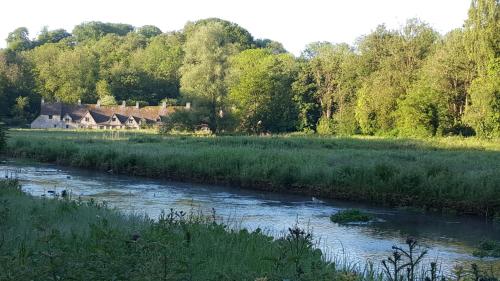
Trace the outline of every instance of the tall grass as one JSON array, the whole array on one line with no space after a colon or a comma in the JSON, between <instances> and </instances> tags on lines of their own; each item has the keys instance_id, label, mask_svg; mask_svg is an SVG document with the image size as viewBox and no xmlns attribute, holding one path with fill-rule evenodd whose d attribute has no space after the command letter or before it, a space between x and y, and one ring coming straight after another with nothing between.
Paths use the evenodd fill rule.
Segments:
<instances>
[{"instance_id":1,"label":"tall grass","mask_svg":"<svg viewBox=\"0 0 500 281\"><path fill-rule=\"evenodd\" d=\"M265 277L271 280L332 280L343 274L334 270L333 266L323 260L321 252L312 248L311 240L304 236L296 237L288 236L276 241L260 232L232 231L212 218L172 211L164 214L155 222L145 217L126 216L95 203L52 199L36 199L22 193L15 182L0 181L0 271L0 280L190 280L253 280Z\"/></svg>"},{"instance_id":2,"label":"tall grass","mask_svg":"<svg viewBox=\"0 0 500 281\"><path fill-rule=\"evenodd\" d=\"M261 137L229 136L225 137L161 136L150 133L128 132L101 132L89 131L77 132L31 131L11 131L7 152L9 156L30 158L35 160L116 173L150 177L231 185L275 191L299 193L332 198L374 202L391 205L423 207L429 209L471 213L493 217L500 214L500 141L454 138L430 139L346 138L330 138L291 136Z\"/></svg>"}]
</instances>

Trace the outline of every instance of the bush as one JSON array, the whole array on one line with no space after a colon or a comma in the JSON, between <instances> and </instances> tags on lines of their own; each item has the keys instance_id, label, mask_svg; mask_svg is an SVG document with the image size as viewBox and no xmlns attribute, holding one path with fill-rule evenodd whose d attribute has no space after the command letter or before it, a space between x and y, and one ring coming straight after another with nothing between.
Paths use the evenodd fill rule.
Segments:
<instances>
[{"instance_id":1,"label":"bush","mask_svg":"<svg viewBox=\"0 0 500 281\"><path fill-rule=\"evenodd\" d=\"M321 117L318 122L317 129L317 133L321 135L334 135L335 133L335 123L333 119L325 118L326 117Z\"/></svg>"},{"instance_id":2,"label":"bush","mask_svg":"<svg viewBox=\"0 0 500 281\"><path fill-rule=\"evenodd\" d=\"M337 223L342 224L356 222L368 222L373 219L371 218L373 217L368 214L364 213L357 209L350 209L346 210L340 211L338 213L334 214L330 217L331 221Z\"/></svg>"}]
</instances>

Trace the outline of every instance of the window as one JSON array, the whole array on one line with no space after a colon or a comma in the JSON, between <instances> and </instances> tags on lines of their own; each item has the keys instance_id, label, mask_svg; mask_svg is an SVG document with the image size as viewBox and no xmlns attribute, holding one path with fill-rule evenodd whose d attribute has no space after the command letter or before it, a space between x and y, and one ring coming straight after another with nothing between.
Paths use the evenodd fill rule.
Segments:
<instances>
[{"instance_id":1,"label":"window","mask_svg":"<svg viewBox=\"0 0 500 281\"><path fill-rule=\"evenodd\" d=\"M52 126L55 128L58 126L55 124Z\"/></svg>"},{"instance_id":2,"label":"window","mask_svg":"<svg viewBox=\"0 0 500 281\"><path fill-rule=\"evenodd\" d=\"M66 129L70 128L69 127L69 125L66 125Z\"/></svg>"},{"instance_id":3,"label":"window","mask_svg":"<svg viewBox=\"0 0 500 281\"><path fill-rule=\"evenodd\" d=\"M70 122L71 121L70 118L65 118L65 122Z\"/></svg>"},{"instance_id":4,"label":"window","mask_svg":"<svg viewBox=\"0 0 500 281\"><path fill-rule=\"evenodd\" d=\"M116 117L112 117L112 121L115 122L116 121Z\"/></svg>"},{"instance_id":5,"label":"window","mask_svg":"<svg viewBox=\"0 0 500 281\"><path fill-rule=\"evenodd\" d=\"M48 115L49 120L50 119L53 119L53 115Z\"/></svg>"},{"instance_id":6,"label":"window","mask_svg":"<svg viewBox=\"0 0 500 281\"><path fill-rule=\"evenodd\" d=\"M129 119L129 123L132 124L133 123L133 119L131 119L133 118Z\"/></svg>"},{"instance_id":7,"label":"window","mask_svg":"<svg viewBox=\"0 0 500 281\"><path fill-rule=\"evenodd\" d=\"M89 117L85 117L85 121L88 122L90 121L90 118Z\"/></svg>"}]
</instances>

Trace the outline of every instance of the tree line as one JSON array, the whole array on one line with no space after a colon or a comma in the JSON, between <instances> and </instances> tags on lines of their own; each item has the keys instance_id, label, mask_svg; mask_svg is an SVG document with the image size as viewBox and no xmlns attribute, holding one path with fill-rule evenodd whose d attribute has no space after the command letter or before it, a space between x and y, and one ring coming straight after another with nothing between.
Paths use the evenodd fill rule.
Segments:
<instances>
[{"instance_id":1,"label":"tree line","mask_svg":"<svg viewBox=\"0 0 500 281\"><path fill-rule=\"evenodd\" d=\"M487 137L500 137L500 5L498 0L472 0L468 16L463 26L443 35L419 19L410 19L400 29L390 29L382 25L358 39L354 45L317 42L309 44L300 56L296 57L286 51L280 43L269 39L255 39L248 31L234 23L214 18L190 22L180 31L164 32L154 26L135 27L127 24L88 22L76 26L71 33L61 29L53 30L43 29L35 39L30 39L27 28L19 28L10 33L7 39L7 48L0 50L0 114L11 124L27 123L38 114L40 99L75 103L79 100L90 103L114 104L121 100L153 105L163 101L173 105L192 102L192 110L179 110L167 119L167 129L193 129L204 123L214 132L238 132L253 133L303 131L324 134L350 135L354 134L411 136L476 135Z\"/></svg>"}]
</instances>

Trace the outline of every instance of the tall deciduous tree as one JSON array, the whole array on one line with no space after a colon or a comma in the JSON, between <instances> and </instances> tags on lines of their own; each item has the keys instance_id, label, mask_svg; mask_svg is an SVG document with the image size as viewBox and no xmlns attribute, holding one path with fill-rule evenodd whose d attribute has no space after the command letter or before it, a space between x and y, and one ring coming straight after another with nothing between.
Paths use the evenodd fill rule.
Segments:
<instances>
[{"instance_id":1,"label":"tall deciduous tree","mask_svg":"<svg viewBox=\"0 0 500 281\"><path fill-rule=\"evenodd\" d=\"M27 28L25 27L20 27L9 33L7 39L6 38L8 48L13 51L24 51L29 49L33 46L33 42L29 39L29 32Z\"/></svg>"},{"instance_id":2,"label":"tall deciduous tree","mask_svg":"<svg viewBox=\"0 0 500 281\"><path fill-rule=\"evenodd\" d=\"M251 49L242 52L231 60L230 97L231 104L234 106L233 110L239 121L239 129L243 131L254 133L271 132L281 132L294 130L297 117L297 111L293 99L292 83L295 80L296 72L295 60L290 54L273 54L271 49Z\"/></svg>"},{"instance_id":3,"label":"tall deciduous tree","mask_svg":"<svg viewBox=\"0 0 500 281\"><path fill-rule=\"evenodd\" d=\"M239 36L228 35L227 26L217 21L204 24L191 31L186 40L184 49L185 53L184 61L181 70L182 75L181 82L182 90L191 98L197 100L199 106L206 104L209 110L208 123L210 129L215 133L218 129L218 120L223 115L220 113L225 111L225 107L227 92L226 77L229 66L229 57L237 53L244 47L239 40Z\"/></svg>"},{"instance_id":4,"label":"tall deciduous tree","mask_svg":"<svg viewBox=\"0 0 500 281\"><path fill-rule=\"evenodd\" d=\"M475 129L477 134L481 136L500 136L500 86L499 82L500 76L500 2L497 0L473 0L469 12L469 16L465 26L467 39L468 54L477 66L477 77L473 82L470 88L470 101L466 110L465 120Z\"/></svg>"},{"instance_id":5,"label":"tall deciduous tree","mask_svg":"<svg viewBox=\"0 0 500 281\"><path fill-rule=\"evenodd\" d=\"M368 42L362 42L362 51L361 56L363 61L368 61L367 67L371 70L361 88L357 105L356 114L362 130L365 134L384 133L391 133L395 130L396 117L394 113L397 108L398 99L404 99L407 92L418 77L418 71L427 57L432 53L434 44L438 37L436 32L427 25L413 18L398 32L388 32L384 30L377 30L373 36L368 36Z\"/></svg>"}]
</instances>

